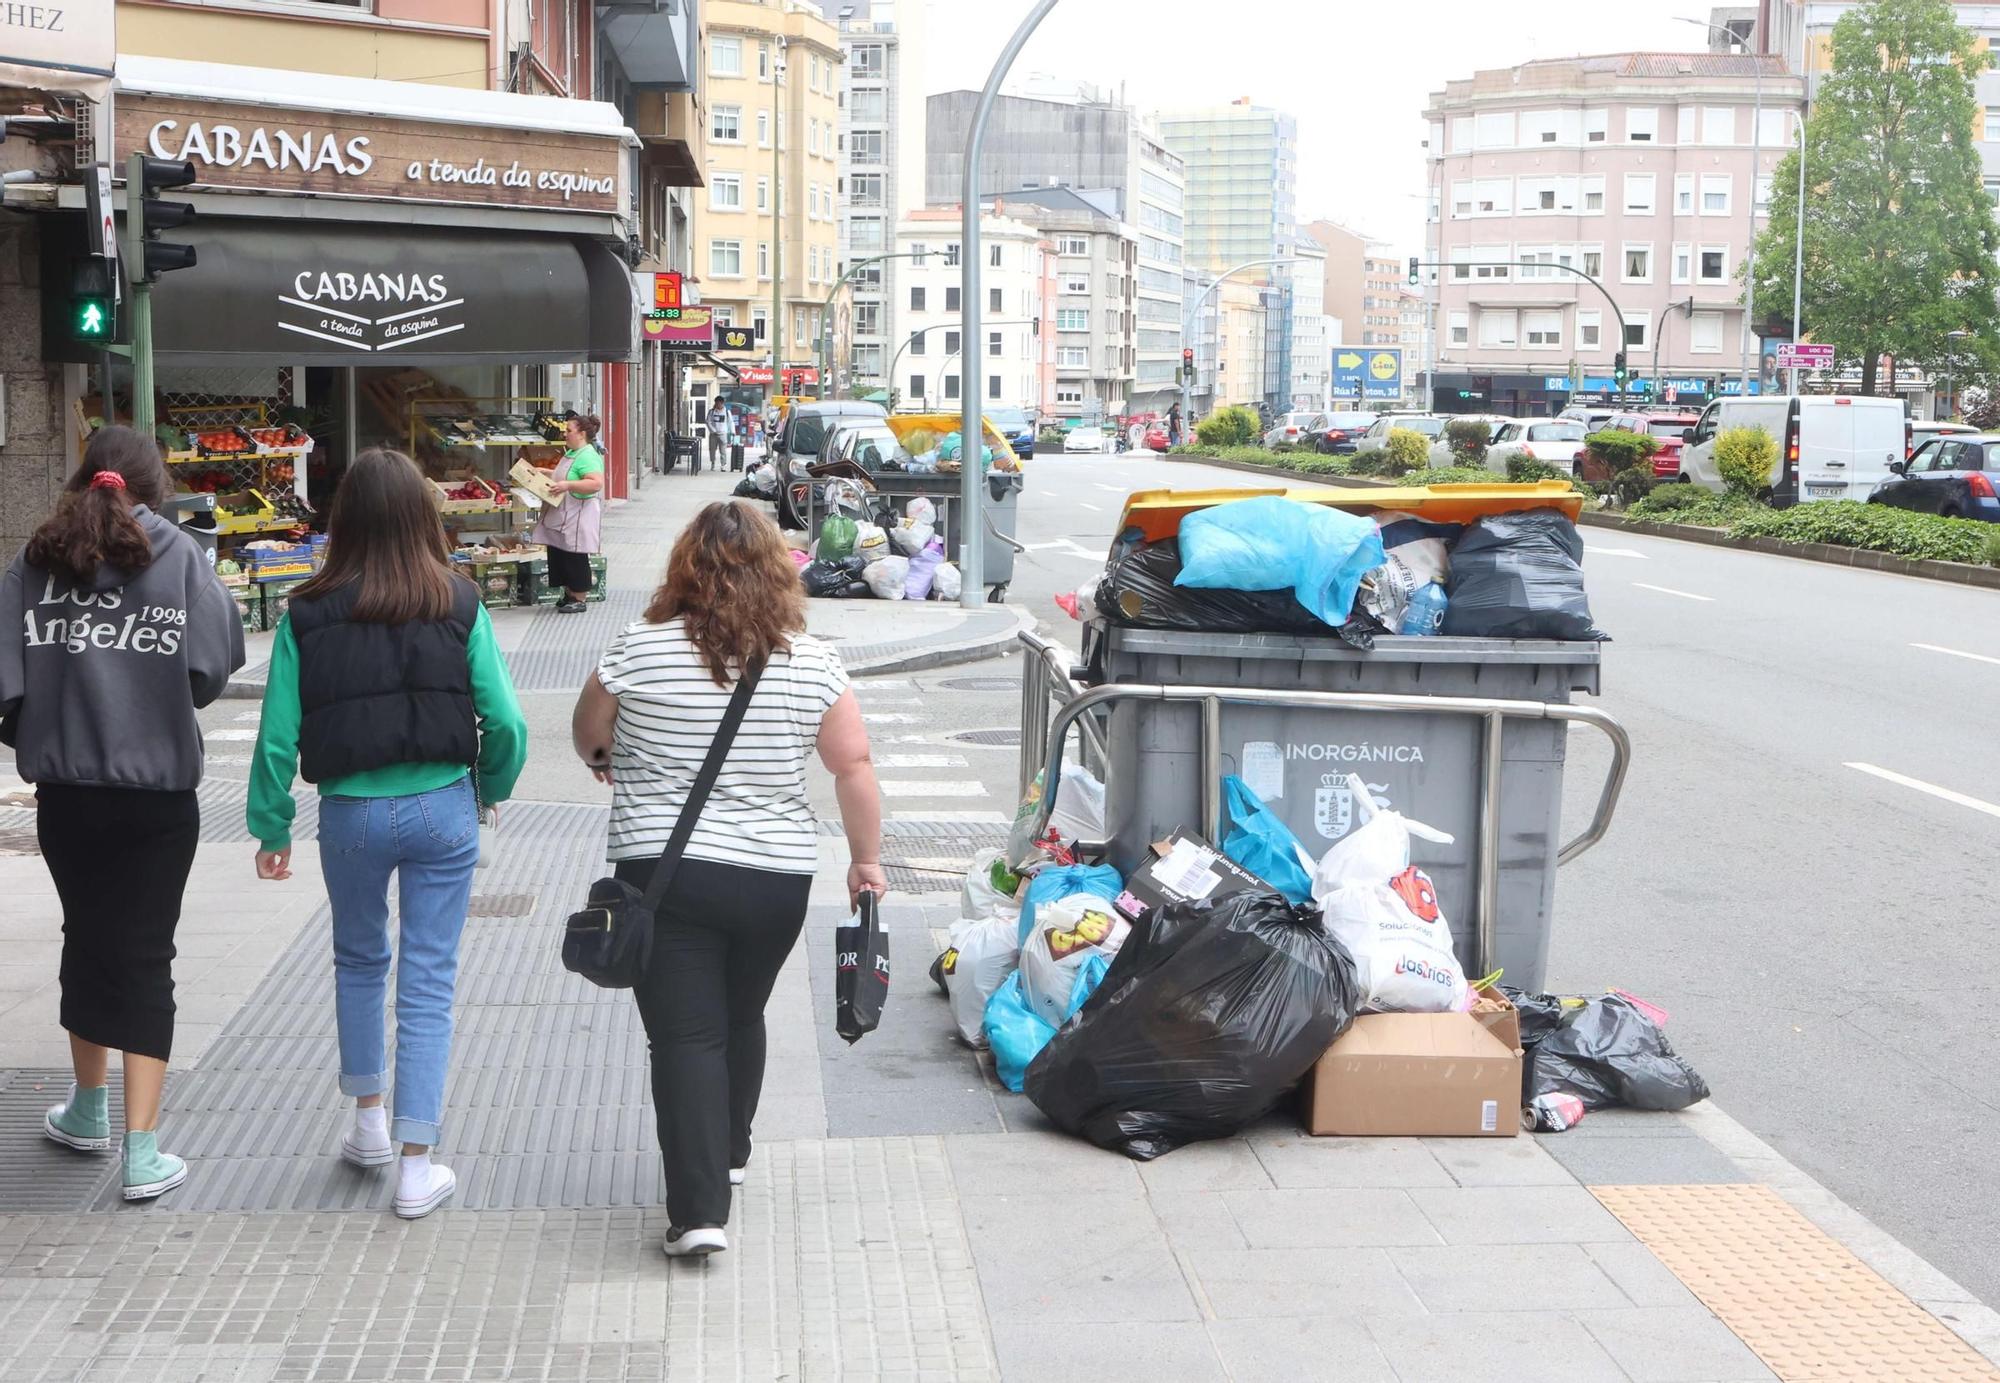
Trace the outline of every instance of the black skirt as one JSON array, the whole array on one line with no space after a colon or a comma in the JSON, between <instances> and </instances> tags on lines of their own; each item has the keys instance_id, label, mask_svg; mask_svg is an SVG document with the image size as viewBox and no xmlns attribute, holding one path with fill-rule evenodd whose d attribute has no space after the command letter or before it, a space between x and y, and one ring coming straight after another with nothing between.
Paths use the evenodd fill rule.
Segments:
<instances>
[{"instance_id":1,"label":"black skirt","mask_svg":"<svg viewBox=\"0 0 2000 1383\"><path fill-rule=\"evenodd\" d=\"M551 545L547 550L548 574L551 585L568 592L588 592L593 584L588 554L568 551Z\"/></svg>"},{"instance_id":2,"label":"black skirt","mask_svg":"<svg viewBox=\"0 0 2000 1383\"><path fill-rule=\"evenodd\" d=\"M175 1014L172 972L176 930L199 835L199 808L195 792L42 784L37 787L39 844L64 909L60 1020L66 1031L102 1047L163 1060L170 1058Z\"/></svg>"}]
</instances>

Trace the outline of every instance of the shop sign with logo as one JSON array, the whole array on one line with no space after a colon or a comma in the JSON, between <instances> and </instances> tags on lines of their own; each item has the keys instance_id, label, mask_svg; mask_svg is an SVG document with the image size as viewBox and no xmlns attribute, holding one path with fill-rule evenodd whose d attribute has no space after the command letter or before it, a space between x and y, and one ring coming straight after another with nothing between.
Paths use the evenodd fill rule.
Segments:
<instances>
[{"instance_id":1,"label":"shop sign with logo","mask_svg":"<svg viewBox=\"0 0 2000 1383\"><path fill-rule=\"evenodd\" d=\"M755 334L753 329L747 327L727 326L717 328L717 348L722 351L735 352L749 351L755 348Z\"/></svg>"},{"instance_id":2,"label":"shop sign with logo","mask_svg":"<svg viewBox=\"0 0 2000 1383\"><path fill-rule=\"evenodd\" d=\"M665 271L652 274L650 307L645 314L648 320L677 321L681 320L683 305L683 276L677 271Z\"/></svg>"},{"instance_id":3,"label":"shop sign with logo","mask_svg":"<svg viewBox=\"0 0 2000 1383\"><path fill-rule=\"evenodd\" d=\"M5 0L0 3L0 84L54 92L75 92L102 103L109 93L115 63L116 37L113 0Z\"/></svg>"},{"instance_id":4,"label":"shop sign with logo","mask_svg":"<svg viewBox=\"0 0 2000 1383\"><path fill-rule=\"evenodd\" d=\"M715 348L715 331L712 308L687 306L673 309L677 315L670 319L648 311L640 317L641 338L670 350L711 351Z\"/></svg>"},{"instance_id":5,"label":"shop sign with logo","mask_svg":"<svg viewBox=\"0 0 2000 1383\"><path fill-rule=\"evenodd\" d=\"M194 163L197 187L575 211L614 214L622 210L622 151L618 139L597 135L443 124L380 116L299 111L252 105L215 104L141 93L121 94L116 106L117 147Z\"/></svg>"}]
</instances>

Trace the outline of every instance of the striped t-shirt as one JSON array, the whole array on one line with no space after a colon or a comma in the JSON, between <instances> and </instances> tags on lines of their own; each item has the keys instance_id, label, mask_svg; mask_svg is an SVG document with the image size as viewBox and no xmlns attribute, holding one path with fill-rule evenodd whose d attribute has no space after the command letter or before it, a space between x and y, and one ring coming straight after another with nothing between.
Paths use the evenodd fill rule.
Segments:
<instances>
[{"instance_id":1,"label":"striped t-shirt","mask_svg":"<svg viewBox=\"0 0 2000 1383\"><path fill-rule=\"evenodd\" d=\"M686 850L686 857L784 873L811 874L817 863L817 835L804 778L823 718L849 685L836 650L811 636L796 635L789 653L776 653L765 670ZM625 629L603 656L596 676L619 701L613 748L613 798L608 854L611 861L654 858L663 851L726 711L735 686L716 686L679 618L663 624L635 623Z\"/></svg>"}]
</instances>

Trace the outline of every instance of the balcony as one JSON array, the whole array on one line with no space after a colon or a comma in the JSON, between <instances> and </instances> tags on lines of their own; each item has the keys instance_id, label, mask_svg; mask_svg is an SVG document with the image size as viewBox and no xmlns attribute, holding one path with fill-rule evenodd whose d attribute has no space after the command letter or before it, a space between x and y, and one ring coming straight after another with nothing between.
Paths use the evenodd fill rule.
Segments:
<instances>
[{"instance_id":1,"label":"balcony","mask_svg":"<svg viewBox=\"0 0 2000 1383\"><path fill-rule=\"evenodd\" d=\"M696 45L694 17L686 0L599 0L595 8L601 41L614 53L633 87L638 90L692 91Z\"/></svg>"}]
</instances>

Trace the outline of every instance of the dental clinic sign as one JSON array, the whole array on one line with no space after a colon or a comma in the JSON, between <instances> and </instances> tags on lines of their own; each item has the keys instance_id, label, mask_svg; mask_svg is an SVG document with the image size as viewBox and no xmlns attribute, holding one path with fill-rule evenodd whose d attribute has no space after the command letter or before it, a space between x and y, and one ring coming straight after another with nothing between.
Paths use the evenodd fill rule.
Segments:
<instances>
[{"instance_id":1,"label":"dental clinic sign","mask_svg":"<svg viewBox=\"0 0 2000 1383\"><path fill-rule=\"evenodd\" d=\"M120 96L116 109L118 146L194 163L198 187L263 192L609 213L622 208L622 151L617 139L596 135L443 124L365 115L341 115L248 105L206 103L138 93Z\"/></svg>"}]
</instances>

